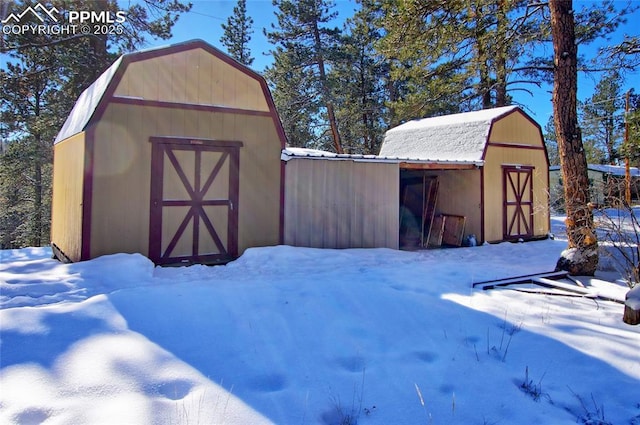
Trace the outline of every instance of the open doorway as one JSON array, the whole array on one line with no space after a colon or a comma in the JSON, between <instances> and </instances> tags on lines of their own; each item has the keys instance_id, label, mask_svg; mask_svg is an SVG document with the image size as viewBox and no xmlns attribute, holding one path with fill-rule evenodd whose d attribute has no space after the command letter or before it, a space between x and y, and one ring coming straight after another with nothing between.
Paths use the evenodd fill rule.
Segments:
<instances>
[{"instance_id":1,"label":"open doorway","mask_svg":"<svg viewBox=\"0 0 640 425\"><path fill-rule=\"evenodd\" d=\"M435 214L439 184L437 176L429 176L422 170L401 170L400 177L400 228L399 243L400 249L410 250L428 248Z\"/></svg>"}]
</instances>

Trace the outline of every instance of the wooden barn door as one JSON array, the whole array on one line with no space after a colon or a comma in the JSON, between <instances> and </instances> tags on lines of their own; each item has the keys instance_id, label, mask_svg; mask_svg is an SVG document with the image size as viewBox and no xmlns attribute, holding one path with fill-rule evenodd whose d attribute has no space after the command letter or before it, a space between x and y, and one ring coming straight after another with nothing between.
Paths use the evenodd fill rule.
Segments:
<instances>
[{"instance_id":1,"label":"wooden barn door","mask_svg":"<svg viewBox=\"0 0 640 425\"><path fill-rule=\"evenodd\" d=\"M503 166L503 197L504 201L503 216L503 231L505 240L525 239L533 237L533 168L521 166Z\"/></svg>"},{"instance_id":2,"label":"wooden barn door","mask_svg":"<svg viewBox=\"0 0 640 425\"><path fill-rule=\"evenodd\" d=\"M237 256L239 169L239 149L242 143L168 138L152 138L152 157L149 256L157 264L226 263Z\"/></svg>"}]
</instances>

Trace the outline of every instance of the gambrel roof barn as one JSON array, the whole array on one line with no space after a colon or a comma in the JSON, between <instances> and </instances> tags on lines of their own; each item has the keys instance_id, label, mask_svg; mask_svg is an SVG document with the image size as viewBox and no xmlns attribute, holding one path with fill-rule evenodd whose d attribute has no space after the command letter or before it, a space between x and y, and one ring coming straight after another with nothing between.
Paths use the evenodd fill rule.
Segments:
<instances>
[{"instance_id":1,"label":"gambrel roof barn","mask_svg":"<svg viewBox=\"0 0 640 425\"><path fill-rule=\"evenodd\" d=\"M484 161L484 155L490 141L491 132L495 123L499 120L520 109L516 105L498 108L413 120L393 128L387 131L379 156L393 156L435 161Z\"/></svg>"},{"instance_id":2,"label":"gambrel roof barn","mask_svg":"<svg viewBox=\"0 0 640 425\"><path fill-rule=\"evenodd\" d=\"M282 238L282 183L280 154L285 145L285 137L265 80L259 75L203 41L196 40L160 48L128 54L121 57L81 95L55 141L52 213L52 246L59 257L73 261L84 260L115 252L140 252L159 264L224 262L236 257L249 247L278 244Z\"/></svg>"},{"instance_id":3,"label":"gambrel roof barn","mask_svg":"<svg viewBox=\"0 0 640 425\"><path fill-rule=\"evenodd\" d=\"M548 158L541 127L517 105L410 121L387 131L379 156L405 157L436 163L458 160L479 163L476 167L458 167L458 171L444 170L438 166L413 166L409 164L400 166L407 181L421 177L438 177L440 192L436 207L445 212L466 217L467 233L473 233L482 241L523 240L545 237L550 231Z\"/></svg>"}]
</instances>

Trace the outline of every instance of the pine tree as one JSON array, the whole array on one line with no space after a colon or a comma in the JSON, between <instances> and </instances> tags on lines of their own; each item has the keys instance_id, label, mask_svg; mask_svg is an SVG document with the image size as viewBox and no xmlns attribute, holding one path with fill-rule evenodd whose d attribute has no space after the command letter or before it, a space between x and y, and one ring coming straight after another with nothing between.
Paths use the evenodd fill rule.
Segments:
<instances>
[{"instance_id":1,"label":"pine tree","mask_svg":"<svg viewBox=\"0 0 640 425\"><path fill-rule=\"evenodd\" d=\"M7 150L0 158L0 203L3 211L0 228L0 246L13 248L25 245L39 246L48 241L50 209L50 181L52 142L60 122L56 115L56 101L59 80L51 77L48 72L55 58L50 48L44 48L22 56L22 64L7 64L7 71L0 71L3 89L0 99L0 115L4 128L4 136L8 139Z\"/></svg>"},{"instance_id":2,"label":"pine tree","mask_svg":"<svg viewBox=\"0 0 640 425\"><path fill-rule=\"evenodd\" d=\"M227 23L222 25L224 32L219 41L227 48L227 52L235 59L247 66L251 66L254 60L250 52L248 45L251 39L253 19L247 15L246 4L246 0L239 0L233 10L233 14L228 18Z\"/></svg>"},{"instance_id":3,"label":"pine tree","mask_svg":"<svg viewBox=\"0 0 640 425\"><path fill-rule=\"evenodd\" d=\"M124 52L136 48L149 36L167 38L171 35L170 30L179 13L191 7L176 0L150 0L129 6L122 34L98 36L80 34L74 35L60 35L30 32L2 34L1 51L10 57L0 71L2 87L0 94L0 135L2 142L0 153L0 248L12 248L30 245L43 245L49 242L52 157L52 143L77 98L113 60L118 52ZM58 0L46 4L54 7L63 15L69 10L118 11L116 1L78 0ZM33 0L9 4L2 12L19 11L34 5ZM30 14L25 14L23 23L42 23Z\"/></svg>"},{"instance_id":4,"label":"pine tree","mask_svg":"<svg viewBox=\"0 0 640 425\"><path fill-rule=\"evenodd\" d=\"M607 58L612 63L614 67L618 69L635 71L640 65L640 36L631 36L625 35L624 40L620 43L616 45L601 48L599 54ZM635 6L635 10L637 10L639 6Z\"/></svg>"},{"instance_id":5,"label":"pine tree","mask_svg":"<svg viewBox=\"0 0 640 425\"><path fill-rule=\"evenodd\" d=\"M265 70L265 76L273 88L272 92L275 104L285 132L289 146L295 147L326 148L326 140L323 133L318 134L316 130L324 127L321 121L321 100L317 93L317 84L315 76L310 70L300 67L293 56L285 52L279 46L274 53L274 64Z\"/></svg>"},{"instance_id":6,"label":"pine tree","mask_svg":"<svg viewBox=\"0 0 640 425\"><path fill-rule=\"evenodd\" d=\"M620 157L618 152L623 139L624 97L621 92L621 86L622 82L620 74L616 71L610 71L597 83L594 94L582 105L581 125L583 140L586 145L592 144L602 151L603 161L609 164L616 164Z\"/></svg>"},{"instance_id":7,"label":"pine tree","mask_svg":"<svg viewBox=\"0 0 640 425\"><path fill-rule=\"evenodd\" d=\"M13 34L4 34L0 46L0 53L12 52L27 48L36 48L61 44L74 45L80 40L86 40L90 42L94 50L105 55L113 51L117 54L133 51L146 43L149 36L154 38L167 39L171 38L171 30L181 14L189 11L192 7L191 3L185 3L181 0L146 0L142 2L121 2L127 4L126 8L115 0L54 0L40 3L54 6L63 16L70 10L114 13L120 11L125 12L126 20L118 25L120 31L102 35L81 33L69 35L62 35L44 40L35 40L29 35L22 37L17 37ZM8 7L1 9L2 13L13 11L18 12L29 6L33 6L38 2L31 0L8 2Z\"/></svg>"},{"instance_id":8,"label":"pine tree","mask_svg":"<svg viewBox=\"0 0 640 425\"><path fill-rule=\"evenodd\" d=\"M548 53L551 40L547 2L492 0L442 2L438 0L408 0L404 1L380 0L385 13L384 27L386 34L381 44L382 51L393 64L392 76L405 90L391 106L398 114L397 122L422 116L428 116L507 105L512 102L510 93L517 90L532 93L527 87L553 83L553 61ZM611 34L632 10L618 9L612 0L594 5L585 5L575 13L576 42L582 46ZM580 71L602 70L602 63L594 63L580 57ZM633 39L629 39L626 51L633 51Z\"/></svg>"},{"instance_id":9,"label":"pine tree","mask_svg":"<svg viewBox=\"0 0 640 425\"><path fill-rule=\"evenodd\" d=\"M554 81L553 92L554 120L560 156L562 179L564 183L567 234L569 249L565 250L558 261L557 268L579 275L594 275L598 262L597 239L595 235L593 217L591 209L586 157L584 152L580 130L577 120L577 78L578 46L576 42L576 28L571 0L550 0L551 26L554 51Z\"/></svg>"},{"instance_id":10,"label":"pine tree","mask_svg":"<svg viewBox=\"0 0 640 425\"><path fill-rule=\"evenodd\" d=\"M528 46L520 52L520 60L517 68L518 74L534 84L553 84L553 75L554 67L553 58L548 55L546 47L552 43L552 39L548 13L548 3L534 3L535 7L528 15L535 17L537 24L532 30L533 38ZM586 46L598 40L605 39L617 29L621 23L625 21L625 16L638 9L634 6L626 5L619 9L615 7L620 3L613 0L606 0L596 4L589 4L580 1L581 9L573 11L575 28L576 43L581 46ZM594 73L598 75L604 70L613 70L622 66L622 61L614 64L612 47L602 49L601 54L593 55L590 59L579 55L577 68L580 73L587 75ZM627 66L631 62L625 62Z\"/></svg>"},{"instance_id":11,"label":"pine tree","mask_svg":"<svg viewBox=\"0 0 640 425\"><path fill-rule=\"evenodd\" d=\"M640 167L640 95L635 93L633 89L628 92L629 100L629 110L625 114L625 128L627 141L621 148L622 155L628 156L633 166Z\"/></svg>"},{"instance_id":12,"label":"pine tree","mask_svg":"<svg viewBox=\"0 0 640 425\"><path fill-rule=\"evenodd\" d=\"M410 0L402 2L388 1L384 3L385 13L384 27L387 33L381 44L382 51L393 63L392 77L397 81L405 81L407 92L394 105L400 116L400 121L421 116L427 116L507 105L511 103L510 90L523 90L522 85L531 82L526 78L513 79L513 75L518 71L517 65L528 43L535 39L541 18L531 12L527 1L484 0L472 2L453 2Z\"/></svg>"},{"instance_id":13,"label":"pine tree","mask_svg":"<svg viewBox=\"0 0 640 425\"><path fill-rule=\"evenodd\" d=\"M286 131L299 130L295 134L287 133L290 143L297 145L329 145L324 141L329 138L335 152L342 153L342 145L334 107L333 91L327 75L336 56L340 33L339 29L327 27L336 14L330 11L334 4L328 0L273 0L273 4L276 8L277 25L272 25L271 31L264 31L268 39L275 47L271 52L274 58L274 65L266 70L267 77L276 92L285 93L297 93L291 100L299 109L291 111L287 99L278 95L274 98ZM302 131L294 116L304 114L307 128ZM306 133L314 138L305 140L296 138ZM295 83L302 85L298 88L294 87Z\"/></svg>"},{"instance_id":14,"label":"pine tree","mask_svg":"<svg viewBox=\"0 0 640 425\"><path fill-rule=\"evenodd\" d=\"M48 242L50 214L52 142L64 119L59 116L59 90L64 81L60 71L58 49L52 42L52 37L45 34L13 34L5 39L11 43L39 45L39 48L25 48L12 54L14 61L7 63L0 73L3 89L0 93L0 119L6 150L0 158L0 234L0 247L13 248L29 245L38 246ZM26 16L32 24L35 20L34 16Z\"/></svg>"},{"instance_id":15,"label":"pine tree","mask_svg":"<svg viewBox=\"0 0 640 425\"><path fill-rule=\"evenodd\" d=\"M469 86L469 76L464 69L466 58L458 52L461 12L459 3L410 0L405 2L384 1L382 5L385 18L383 22L383 27L386 34L379 44L379 50L391 64L390 76L396 89L389 103L392 127L408 119L459 112L465 97L465 87Z\"/></svg>"},{"instance_id":16,"label":"pine tree","mask_svg":"<svg viewBox=\"0 0 640 425\"><path fill-rule=\"evenodd\" d=\"M337 107L336 112L345 150L350 153L377 154L388 126L388 111L385 103L388 98L389 65L385 58L376 51L376 45L382 37L378 24L381 18L381 12L373 0L360 0L361 8L346 24L347 35L343 38L340 60L333 67L330 78L334 80L333 85L340 88L335 95Z\"/></svg>"}]
</instances>

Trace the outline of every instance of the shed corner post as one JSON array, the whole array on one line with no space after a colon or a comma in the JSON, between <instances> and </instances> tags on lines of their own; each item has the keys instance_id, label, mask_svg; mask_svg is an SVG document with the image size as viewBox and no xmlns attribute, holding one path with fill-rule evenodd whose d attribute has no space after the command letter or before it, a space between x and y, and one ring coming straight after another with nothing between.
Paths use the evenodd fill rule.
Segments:
<instances>
[{"instance_id":1,"label":"shed corner post","mask_svg":"<svg viewBox=\"0 0 640 425\"><path fill-rule=\"evenodd\" d=\"M95 125L90 125L85 134L85 147L83 179L82 212L80 261L90 260L91 256L91 243L92 221L93 187L95 159Z\"/></svg>"}]
</instances>

